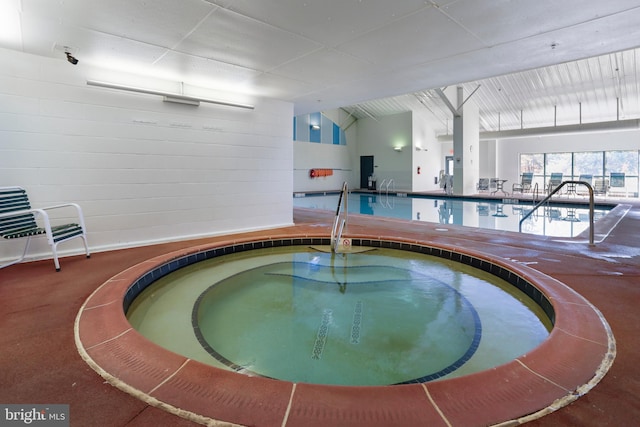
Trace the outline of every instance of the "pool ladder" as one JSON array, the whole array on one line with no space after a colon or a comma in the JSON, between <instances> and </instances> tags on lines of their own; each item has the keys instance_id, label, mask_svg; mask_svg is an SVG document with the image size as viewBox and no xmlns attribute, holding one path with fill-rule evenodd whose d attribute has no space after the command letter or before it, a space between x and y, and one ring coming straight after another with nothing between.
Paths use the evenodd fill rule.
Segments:
<instances>
[{"instance_id":1,"label":"pool ladder","mask_svg":"<svg viewBox=\"0 0 640 427\"><path fill-rule=\"evenodd\" d=\"M331 234L331 250L336 253L341 239L342 233L347 222L348 212L348 187L347 182L344 182L340 193L333 226ZM344 214L344 218L341 214L341 209L343 206L344 203L344 207L342 210Z\"/></svg>"},{"instance_id":2,"label":"pool ladder","mask_svg":"<svg viewBox=\"0 0 640 427\"><path fill-rule=\"evenodd\" d=\"M382 182L379 187L378 193L382 195L383 188L385 188L386 196L387 194L388 196L390 187L393 192L395 189L395 184L393 179L391 177L390 179L384 178Z\"/></svg>"}]
</instances>

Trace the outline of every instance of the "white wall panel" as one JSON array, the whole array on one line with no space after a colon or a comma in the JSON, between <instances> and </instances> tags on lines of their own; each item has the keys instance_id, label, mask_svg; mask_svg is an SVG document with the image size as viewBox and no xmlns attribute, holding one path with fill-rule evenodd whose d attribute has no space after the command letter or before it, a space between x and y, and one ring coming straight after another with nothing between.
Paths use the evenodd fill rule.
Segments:
<instances>
[{"instance_id":1,"label":"white wall panel","mask_svg":"<svg viewBox=\"0 0 640 427\"><path fill-rule=\"evenodd\" d=\"M203 103L198 107L164 103L159 96L135 94L88 86L85 81L91 78L92 68L82 64L74 67L64 61L41 58L0 49L0 61L10 66L0 68L0 186L17 185L26 187L35 207L67 201L78 202L84 209L92 251L249 230L275 227L292 224L292 126L293 104L274 100L256 99L254 110L243 110ZM19 244L2 242L0 246L0 258L7 259L19 253ZM49 256L49 250L45 242L37 242L30 251L32 257ZM81 253L81 243L69 242L60 247L63 253Z\"/></svg>"},{"instance_id":2,"label":"white wall panel","mask_svg":"<svg viewBox=\"0 0 640 427\"><path fill-rule=\"evenodd\" d=\"M358 156L374 155L374 173L377 179L377 186L381 185L383 180L394 179L395 190L412 191L412 171L413 141L412 112L406 112L379 118L377 121L369 118L359 120L358 137L360 142ZM398 145L402 147L402 151L398 152L393 149ZM359 156L358 158L358 170L359 168Z\"/></svg>"},{"instance_id":3,"label":"white wall panel","mask_svg":"<svg viewBox=\"0 0 640 427\"><path fill-rule=\"evenodd\" d=\"M412 169L411 173L412 177L412 186L411 190L415 192L426 191L434 191L439 190L439 185L433 179L439 175L441 159L441 148L440 144L437 140L431 116L422 112L412 111L412 134L413 147L408 147L408 149L413 150ZM418 174L418 166L420 169L420 174ZM415 149L416 145L420 150Z\"/></svg>"}]
</instances>

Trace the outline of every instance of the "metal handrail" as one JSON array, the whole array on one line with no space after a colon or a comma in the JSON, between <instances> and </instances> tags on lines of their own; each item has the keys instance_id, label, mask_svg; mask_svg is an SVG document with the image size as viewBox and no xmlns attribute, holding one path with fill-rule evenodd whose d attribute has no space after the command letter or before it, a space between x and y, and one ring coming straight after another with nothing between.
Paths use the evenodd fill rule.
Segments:
<instances>
[{"instance_id":1,"label":"metal handrail","mask_svg":"<svg viewBox=\"0 0 640 427\"><path fill-rule=\"evenodd\" d=\"M393 179L389 179L388 184L387 182L386 192L388 196L389 191L389 187L392 185L393 185L392 190L396 189L395 188L395 184Z\"/></svg>"},{"instance_id":2,"label":"metal handrail","mask_svg":"<svg viewBox=\"0 0 640 427\"><path fill-rule=\"evenodd\" d=\"M560 183L556 188L552 190L550 194L534 206L533 209L523 216L519 223L519 230L521 233L522 224L535 210L545 203L564 186L568 184L584 185L588 188L589 194L589 243L591 246L595 245L594 240L594 191L592 186L588 183L584 181L578 181L568 180Z\"/></svg>"},{"instance_id":3,"label":"metal handrail","mask_svg":"<svg viewBox=\"0 0 640 427\"><path fill-rule=\"evenodd\" d=\"M539 196L539 186L537 182L536 182L532 191L532 202L535 206L536 201Z\"/></svg>"},{"instance_id":4,"label":"metal handrail","mask_svg":"<svg viewBox=\"0 0 640 427\"><path fill-rule=\"evenodd\" d=\"M389 187L393 185L392 190L395 189L394 181L395 180L391 178L389 179L385 178L383 180L378 188L378 193L381 194L386 185L386 190L385 190L388 196L389 191Z\"/></svg>"},{"instance_id":5,"label":"metal handrail","mask_svg":"<svg viewBox=\"0 0 640 427\"><path fill-rule=\"evenodd\" d=\"M341 190L333 226L331 234L331 248L333 252L336 252L339 244L342 233L347 222L348 214L348 186L346 181L345 181ZM340 211L343 204L344 199L344 218L340 222Z\"/></svg>"},{"instance_id":6,"label":"metal handrail","mask_svg":"<svg viewBox=\"0 0 640 427\"><path fill-rule=\"evenodd\" d=\"M387 178L384 178L381 183L379 187L378 188L378 193L381 194L383 186L384 186L387 181Z\"/></svg>"}]
</instances>

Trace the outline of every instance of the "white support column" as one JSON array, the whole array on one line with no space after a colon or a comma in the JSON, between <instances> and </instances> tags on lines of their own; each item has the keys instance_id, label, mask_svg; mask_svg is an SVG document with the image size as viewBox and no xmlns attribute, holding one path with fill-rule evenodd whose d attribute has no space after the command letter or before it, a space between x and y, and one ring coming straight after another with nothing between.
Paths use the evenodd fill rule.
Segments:
<instances>
[{"instance_id":1,"label":"white support column","mask_svg":"<svg viewBox=\"0 0 640 427\"><path fill-rule=\"evenodd\" d=\"M470 99L464 99L463 87L449 88L445 93L449 99L455 99L454 104L456 108L454 115L453 137L454 159L454 180L453 193L456 195L467 195L476 193L476 184L479 178L479 110L476 104Z\"/></svg>"},{"instance_id":2,"label":"white support column","mask_svg":"<svg viewBox=\"0 0 640 427\"><path fill-rule=\"evenodd\" d=\"M462 150L463 150L465 159L463 167L464 171L463 176L463 194L472 194L476 193L476 184L479 178L480 161L479 124L479 109L476 103L472 99L468 99L464 104L462 108L464 110L463 119L463 123L464 140Z\"/></svg>"}]
</instances>

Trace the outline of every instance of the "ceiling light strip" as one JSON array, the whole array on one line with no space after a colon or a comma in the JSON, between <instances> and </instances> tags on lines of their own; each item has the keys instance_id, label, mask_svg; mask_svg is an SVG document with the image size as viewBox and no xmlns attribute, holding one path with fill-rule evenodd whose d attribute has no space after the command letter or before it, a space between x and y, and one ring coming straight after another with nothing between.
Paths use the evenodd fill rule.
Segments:
<instances>
[{"instance_id":1,"label":"ceiling light strip","mask_svg":"<svg viewBox=\"0 0 640 427\"><path fill-rule=\"evenodd\" d=\"M254 105L236 103L197 97L193 97L167 92L158 91L147 89L104 82L91 80L87 80L87 85L125 91L139 93L162 96L164 97L165 101L172 102L179 102L192 105L197 105L201 102L204 102L219 105L254 110Z\"/></svg>"}]
</instances>

